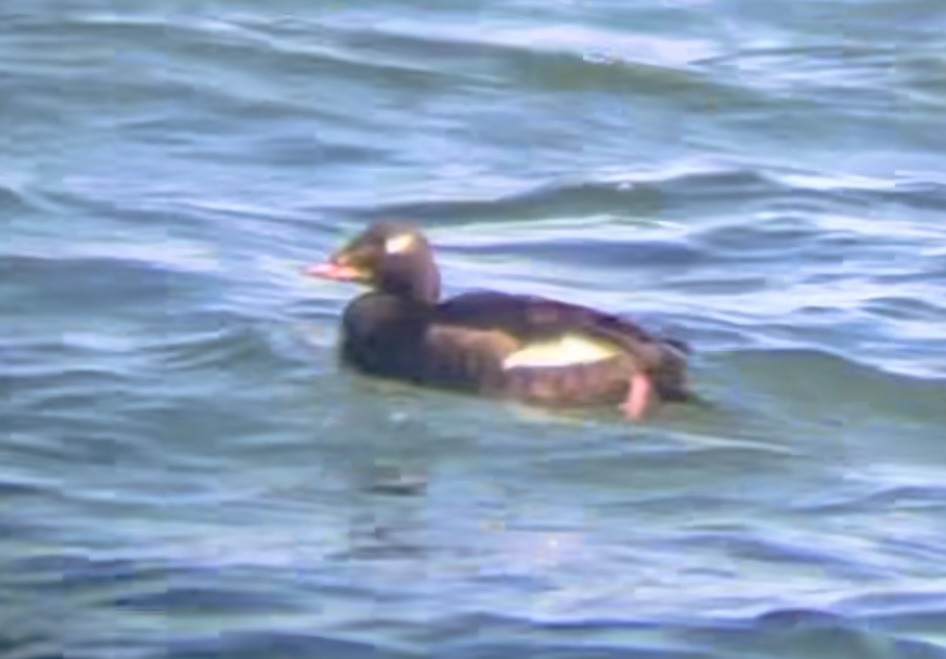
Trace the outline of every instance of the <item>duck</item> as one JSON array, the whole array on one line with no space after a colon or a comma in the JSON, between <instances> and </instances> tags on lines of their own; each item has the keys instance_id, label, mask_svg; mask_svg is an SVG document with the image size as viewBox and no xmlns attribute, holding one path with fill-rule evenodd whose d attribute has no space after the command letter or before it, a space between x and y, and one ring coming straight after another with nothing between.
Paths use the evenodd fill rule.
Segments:
<instances>
[{"instance_id":1,"label":"duck","mask_svg":"<svg viewBox=\"0 0 946 659\"><path fill-rule=\"evenodd\" d=\"M663 402L682 402L692 399L687 374L688 345L679 340L656 335L625 317L578 304L530 294L475 290L441 300L441 277L430 241L420 228L405 221L377 221L348 241L325 261L304 268L308 276L361 285L367 289L346 305L341 320L340 356L343 363L364 374L424 386L450 389L557 409L616 404L629 420L640 421L651 415Z\"/></svg>"}]
</instances>

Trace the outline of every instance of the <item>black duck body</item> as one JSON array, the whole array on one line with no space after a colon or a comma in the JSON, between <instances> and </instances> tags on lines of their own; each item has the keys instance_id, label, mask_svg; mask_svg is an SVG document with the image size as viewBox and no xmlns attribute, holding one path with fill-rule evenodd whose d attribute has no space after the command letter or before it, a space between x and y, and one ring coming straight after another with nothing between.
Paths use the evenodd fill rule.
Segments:
<instances>
[{"instance_id":1,"label":"black duck body","mask_svg":"<svg viewBox=\"0 0 946 659\"><path fill-rule=\"evenodd\" d=\"M333 256L328 263L309 269L313 275L366 284L372 289L350 303L343 315L341 355L345 362L364 373L431 386L444 387L545 405L578 406L627 402L631 416L638 417L657 400L682 401L690 398L686 373L686 345L654 336L628 319L578 305L535 296L488 291L467 293L439 302L440 279L429 244L421 232L408 225L383 223L375 224Z\"/></svg>"}]
</instances>

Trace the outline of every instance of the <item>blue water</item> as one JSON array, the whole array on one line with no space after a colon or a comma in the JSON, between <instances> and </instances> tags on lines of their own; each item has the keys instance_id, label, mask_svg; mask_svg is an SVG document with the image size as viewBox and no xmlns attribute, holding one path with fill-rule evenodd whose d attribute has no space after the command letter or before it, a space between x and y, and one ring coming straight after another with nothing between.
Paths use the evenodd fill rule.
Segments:
<instances>
[{"instance_id":1,"label":"blue water","mask_svg":"<svg viewBox=\"0 0 946 659\"><path fill-rule=\"evenodd\" d=\"M3 0L0 20L0 657L414 657L473 658L946 657L946 131L946 15L935 0L399 2L140 2ZM414 221L430 232L450 293L484 287L546 294L629 315L694 344L693 376L705 404L665 408L658 418L637 426L602 411L565 415L365 379L340 368L335 357L338 316L354 290L299 274L368 222L390 217Z\"/></svg>"}]
</instances>

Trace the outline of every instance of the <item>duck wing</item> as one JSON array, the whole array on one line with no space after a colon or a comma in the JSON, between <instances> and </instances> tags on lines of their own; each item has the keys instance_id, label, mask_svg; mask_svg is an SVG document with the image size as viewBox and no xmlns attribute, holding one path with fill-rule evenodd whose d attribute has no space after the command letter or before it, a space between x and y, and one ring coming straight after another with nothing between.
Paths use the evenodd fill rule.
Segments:
<instances>
[{"instance_id":1,"label":"duck wing","mask_svg":"<svg viewBox=\"0 0 946 659\"><path fill-rule=\"evenodd\" d=\"M669 358L682 359L687 347L682 342L665 340L648 332L631 320L579 305L536 296L483 291L463 294L439 304L432 319L435 325L485 331L499 331L515 339L520 350L536 345L548 345L557 341L564 348L568 346L576 348L580 339L607 343L626 353L641 370L650 371L659 370ZM561 343L566 336L577 341Z\"/></svg>"}]
</instances>

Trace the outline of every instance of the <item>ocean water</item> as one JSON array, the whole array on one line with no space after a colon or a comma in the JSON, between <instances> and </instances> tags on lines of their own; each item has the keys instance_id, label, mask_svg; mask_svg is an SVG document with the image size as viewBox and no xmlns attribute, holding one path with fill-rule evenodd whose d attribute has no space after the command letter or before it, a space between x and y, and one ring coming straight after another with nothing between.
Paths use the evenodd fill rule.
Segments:
<instances>
[{"instance_id":1,"label":"ocean water","mask_svg":"<svg viewBox=\"0 0 946 659\"><path fill-rule=\"evenodd\" d=\"M566 0L351 2L4 0L0 5L0 657L581 658L946 657L946 14L937 0ZM693 377L705 404L669 407L643 425L605 411L559 414L364 379L339 367L335 355L338 316L354 289L299 274L368 222L389 216L419 223L434 241L449 293L484 287L552 295L624 314L694 344Z\"/></svg>"}]
</instances>

